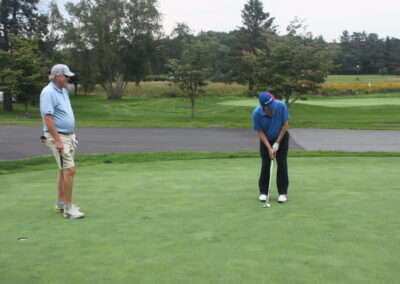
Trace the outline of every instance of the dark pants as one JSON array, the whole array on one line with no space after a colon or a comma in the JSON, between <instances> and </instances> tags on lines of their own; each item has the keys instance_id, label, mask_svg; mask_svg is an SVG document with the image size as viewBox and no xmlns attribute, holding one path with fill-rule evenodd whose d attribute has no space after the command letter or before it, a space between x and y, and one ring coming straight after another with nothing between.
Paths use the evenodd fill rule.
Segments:
<instances>
[{"instance_id":1,"label":"dark pants","mask_svg":"<svg viewBox=\"0 0 400 284\"><path fill-rule=\"evenodd\" d=\"M279 149L276 154L276 162L278 167L277 170L277 180L276 180L278 191L280 195L286 195L287 193L289 182L288 176L287 155L289 147L289 134L287 131L279 146ZM262 164L260 176L259 181L259 186L260 194L268 194L268 190L270 175L270 167L271 161L267 147L260 140L260 153L262 160ZM269 141L271 148L275 141Z\"/></svg>"}]
</instances>

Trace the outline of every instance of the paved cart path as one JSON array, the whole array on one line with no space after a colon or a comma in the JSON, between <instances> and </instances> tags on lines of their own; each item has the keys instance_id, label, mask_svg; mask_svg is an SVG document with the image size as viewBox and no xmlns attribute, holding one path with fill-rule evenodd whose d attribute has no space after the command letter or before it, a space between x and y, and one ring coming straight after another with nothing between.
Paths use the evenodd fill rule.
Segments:
<instances>
[{"instance_id":1,"label":"paved cart path","mask_svg":"<svg viewBox=\"0 0 400 284\"><path fill-rule=\"evenodd\" d=\"M79 141L78 153L117 153L140 152L189 151L253 151L258 149L258 140L255 132L248 128L89 128L81 127L76 129ZM400 152L400 131L372 130L344 130L322 129L290 129L291 138L290 143L290 150L327 150L350 151L383 151ZM0 160L14 160L37 156L48 155L49 151L39 138L42 134L41 127L0 126Z\"/></svg>"}]
</instances>

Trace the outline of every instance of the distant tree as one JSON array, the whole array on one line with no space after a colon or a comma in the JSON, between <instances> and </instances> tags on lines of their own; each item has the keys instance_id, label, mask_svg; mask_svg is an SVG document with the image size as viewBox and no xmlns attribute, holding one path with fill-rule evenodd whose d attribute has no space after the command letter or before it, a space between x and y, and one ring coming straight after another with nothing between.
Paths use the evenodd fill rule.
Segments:
<instances>
[{"instance_id":1,"label":"distant tree","mask_svg":"<svg viewBox=\"0 0 400 284\"><path fill-rule=\"evenodd\" d=\"M273 25L274 18L270 18L270 14L264 12L264 8L262 2L259 0L248 0L242 11L242 21L243 25L237 34L237 45L233 48L234 58L234 69L232 75L232 79L241 82L247 82L249 94L253 92L255 81L254 83L255 77L254 70L247 65L246 57L249 53L255 55L260 50L267 53L268 51L268 47L267 42L268 36L275 33L275 28Z\"/></svg>"},{"instance_id":2,"label":"distant tree","mask_svg":"<svg viewBox=\"0 0 400 284\"><path fill-rule=\"evenodd\" d=\"M20 37L28 37L36 35L37 32L45 27L41 26L47 24L46 16L39 14L36 6L39 2L39 0L2 0L0 3L0 39L1 49L8 51L11 46L11 35L17 35Z\"/></svg>"},{"instance_id":3,"label":"distant tree","mask_svg":"<svg viewBox=\"0 0 400 284\"><path fill-rule=\"evenodd\" d=\"M37 100L46 78L47 70L49 68L49 64L46 60L42 58L40 49L39 48L39 39L35 38L20 39L16 36L10 36L10 49L8 52L0 51L0 61L2 65L7 67L0 70L0 76L5 84L5 90L12 97L16 96L18 101L25 103L25 115L28 116L28 104Z\"/></svg>"},{"instance_id":4,"label":"distant tree","mask_svg":"<svg viewBox=\"0 0 400 284\"><path fill-rule=\"evenodd\" d=\"M331 74L336 74L337 72L341 67L341 65L339 61L339 57L341 56L341 43L335 42L329 42L331 43L327 43L328 53L329 58L332 60L332 68L330 71Z\"/></svg>"},{"instance_id":5,"label":"distant tree","mask_svg":"<svg viewBox=\"0 0 400 284\"><path fill-rule=\"evenodd\" d=\"M183 56L181 60L172 59L169 64L171 70L171 74L173 78L173 83L177 85L179 89L186 93L191 102L191 117L195 118L195 111L196 99L202 92L202 87L206 86L207 82L206 80L210 70L209 66L212 59L210 51L211 49L208 44L200 41L193 41L187 42L184 49Z\"/></svg>"},{"instance_id":6,"label":"distant tree","mask_svg":"<svg viewBox=\"0 0 400 284\"><path fill-rule=\"evenodd\" d=\"M208 31L199 33L198 38L210 39L215 45L215 49L216 59L213 63L212 69L213 67L212 73L210 79L212 81L225 82L229 82L229 74L234 67L232 60L232 50L236 44L236 38L237 31L228 32L220 32Z\"/></svg>"},{"instance_id":7,"label":"distant tree","mask_svg":"<svg viewBox=\"0 0 400 284\"><path fill-rule=\"evenodd\" d=\"M379 69L378 74L382 76L382 78L386 75L390 74L389 73L389 72L388 68L384 67L384 68Z\"/></svg>"},{"instance_id":8,"label":"distant tree","mask_svg":"<svg viewBox=\"0 0 400 284\"><path fill-rule=\"evenodd\" d=\"M399 78L400 74L400 67L399 67L394 70L394 74L398 76Z\"/></svg>"},{"instance_id":9,"label":"distant tree","mask_svg":"<svg viewBox=\"0 0 400 284\"><path fill-rule=\"evenodd\" d=\"M194 38L194 36L186 23L177 22L170 35L163 38L158 41L160 47L159 58L157 58L161 61L157 63L158 67L158 73L166 74L170 72L170 66L168 62L172 59L181 60L183 54L185 42L189 42L191 38Z\"/></svg>"},{"instance_id":10,"label":"distant tree","mask_svg":"<svg viewBox=\"0 0 400 284\"><path fill-rule=\"evenodd\" d=\"M359 59L354 49L351 40L351 38L349 33L346 29L342 34L340 38L340 50L338 55L335 59L335 64L337 67L335 71L340 74L351 74L353 70L354 72L356 71L351 69L355 67L355 66L359 64Z\"/></svg>"},{"instance_id":11,"label":"distant tree","mask_svg":"<svg viewBox=\"0 0 400 284\"><path fill-rule=\"evenodd\" d=\"M298 30L302 29L302 25L297 22L292 24L288 28L288 34L279 38L277 37L271 44L271 48L269 54L262 52L258 55L258 61L261 67L257 70L257 84L258 90L267 90L284 100L289 108L299 97L319 88L325 80L332 65L327 44L320 38L313 38L311 33L300 34Z\"/></svg>"},{"instance_id":12,"label":"distant tree","mask_svg":"<svg viewBox=\"0 0 400 284\"><path fill-rule=\"evenodd\" d=\"M385 41L385 62L384 66L387 67L390 73L394 72L400 65L400 39L387 37Z\"/></svg>"},{"instance_id":13,"label":"distant tree","mask_svg":"<svg viewBox=\"0 0 400 284\"><path fill-rule=\"evenodd\" d=\"M87 50L91 50L91 54L95 56L94 63L98 71L100 83L106 92L109 99L121 99L128 81L132 80L138 84L150 70L149 62L156 49L155 40L160 30L160 15L156 8L157 0L133 0L129 1L119 0L104 1L100 0L81 0L78 4L67 3L66 7L70 17L65 23L64 30L66 39L71 48L75 48L81 51L81 56L87 56Z\"/></svg>"},{"instance_id":14,"label":"distant tree","mask_svg":"<svg viewBox=\"0 0 400 284\"><path fill-rule=\"evenodd\" d=\"M0 49L7 52L11 51L11 39L14 35L20 38L26 38L34 36L39 38L41 33L42 34L46 33L47 23L47 17L38 13L36 5L38 4L39 0L2 0L0 3ZM12 95L6 90L4 97L3 108L5 112L10 112L13 110L12 105ZM7 67L4 65L0 65L0 71Z\"/></svg>"},{"instance_id":15,"label":"distant tree","mask_svg":"<svg viewBox=\"0 0 400 284\"><path fill-rule=\"evenodd\" d=\"M81 92L85 95L93 91L96 84L99 72L97 66L96 61L96 57L93 50L86 48L79 49L75 48L69 48L63 50L63 57L68 64L76 75L70 82L72 84L76 84L75 91L79 87Z\"/></svg>"},{"instance_id":16,"label":"distant tree","mask_svg":"<svg viewBox=\"0 0 400 284\"><path fill-rule=\"evenodd\" d=\"M358 72L362 74L374 74L378 73L379 69L386 67L391 73L400 63L400 40L393 38L380 39L377 34L373 33L368 34L365 32L355 32L351 35L345 30L341 36L340 51L337 57L335 57L335 66L334 73L339 74L357 74ZM355 68L358 64L359 68Z\"/></svg>"},{"instance_id":17,"label":"distant tree","mask_svg":"<svg viewBox=\"0 0 400 284\"><path fill-rule=\"evenodd\" d=\"M88 42L83 39L68 23L62 16L55 1L50 2L50 11L49 15L50 19L50 27L49 40L55 45L63 46L60 56L53 61L58 62L66 62L77 76L71 78L70 83L75 85L75 95L77 94L78 86L82 89L84 94L86 95L94 89L98 75L97 61L96 60L95 51Z\"/></svg>"},{"instance_id":18,"label":"distant tree","mask_svg":"<svg viewBox=\"0 0 400 284\"><path fill-rule=\"evenodd\" d=\"M224 81L226 80L225 76L232 70L231 53L231 48L234 44L236 40L234 33L207 31L208 32L202 31L195 36L186 24L182 23L178 23L169 36L160 40L161 54L161 61L168 62L169 59L174 59L181 60L183 56L185 45L188 42L192 40L197 40L206 43L212 47L209 51L215 59L214 61L210 62L210 69L211 71L209 79L212 81ZM156 70L160 70L159 74L169 73L171 71L168 64L161 66L159 64Z\"/></svg>"},{"instance_id":19,"label":"distant tree","mask_svg":"<svg viewBox=\"0 0 400 284\"><path fill-rule=\"evenodd\" d=\"M209 76L208 80L216 82L216 81L221 82L225 81L225 77L227 73L231 70L232 66L230 63L230 47L226 45L221 41L221 37L227 39L228 35L227 34L210 32L200 32L196 38L207 46L209 51L209 58L214 58L210 62L209 66L210 70Z\"/></svg>"}]
</instances>

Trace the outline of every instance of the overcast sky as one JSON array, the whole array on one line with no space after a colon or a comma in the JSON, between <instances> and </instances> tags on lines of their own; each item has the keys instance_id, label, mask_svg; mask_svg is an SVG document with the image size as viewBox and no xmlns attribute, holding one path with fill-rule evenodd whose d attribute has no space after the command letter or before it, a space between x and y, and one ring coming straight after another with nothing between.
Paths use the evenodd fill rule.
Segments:
<instances>
[{"instance_id":1,"label":"overcast sky","mask_svg":"<svg viewBox=\"0 0 400 284\"><path fill-rule=\"evenodd\" d=\"M321 0L263 0L264 10L275 18L274 24L279 26L278 31L283 34L287 25L296 17L304 19L309 31L316 36L321 35L328 41L338 40L343 31L358 32L377 33L381 39L387 36L400 38L400 0L331 0L327 1ZM163 21L164 31L169 34L177 22L184 22L196 33L209 30L216 31L232 31L241 25L241 11L248 0L159 0L159 10L163 15ZM60 7L70 0L57 0ZM51 0L41 0L42 8ZM78 0L73 0L72 2L78 2Z\"/></svg>"}]
</instances>

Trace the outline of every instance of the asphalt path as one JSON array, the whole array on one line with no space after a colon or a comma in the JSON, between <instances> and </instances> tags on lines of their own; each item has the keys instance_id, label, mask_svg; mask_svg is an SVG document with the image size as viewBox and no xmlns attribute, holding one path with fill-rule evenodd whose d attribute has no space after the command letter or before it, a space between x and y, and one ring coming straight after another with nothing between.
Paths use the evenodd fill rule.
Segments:
<instances>
[{"instance_id":1,"label":"asphalt path","mask_svg":"<svg viewBox=\"0 0 400 284\"><path fill-rule=\"evenodd\" d=\"M239 151L257 151L259 143L257 136L251 128L85 128L81 127L76 129L79 142L78 153L114 153L147 152L188 151L214 151L218 152ZM291 136L290 143L290 150L329 150L362 152L367 151L379 151L400 152L400 131L370 130L296 129L288 129ZM42 134L41 127L0 126L0 160L13 160L46 155L50 154L49 149L39 139Z\"/></svg>"}]
</instances>

